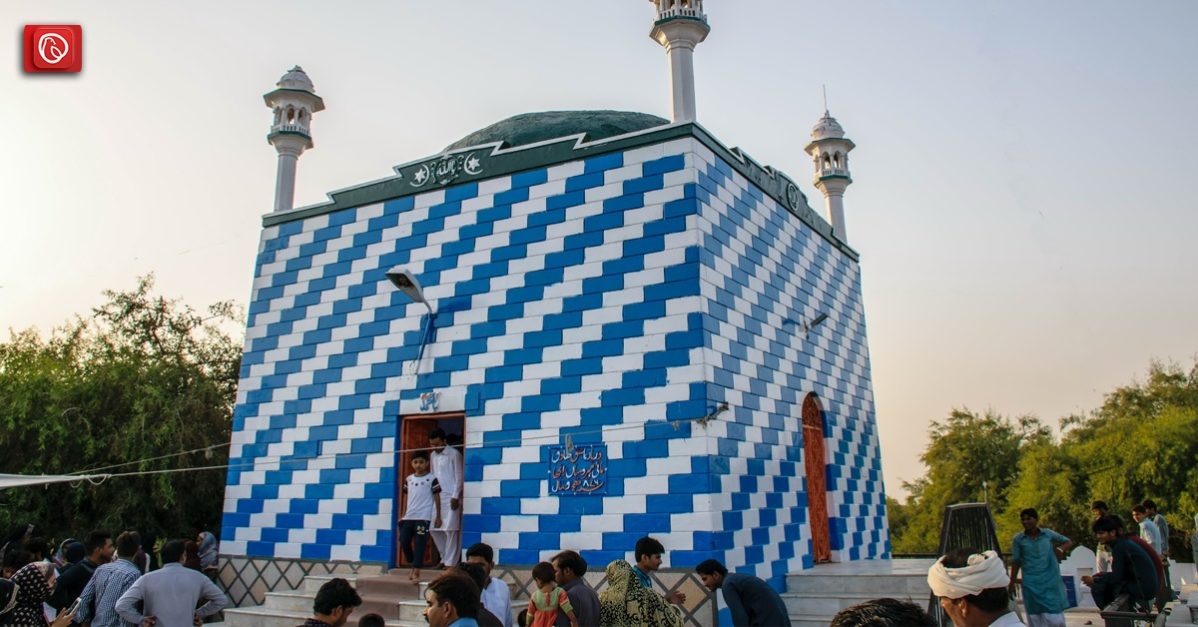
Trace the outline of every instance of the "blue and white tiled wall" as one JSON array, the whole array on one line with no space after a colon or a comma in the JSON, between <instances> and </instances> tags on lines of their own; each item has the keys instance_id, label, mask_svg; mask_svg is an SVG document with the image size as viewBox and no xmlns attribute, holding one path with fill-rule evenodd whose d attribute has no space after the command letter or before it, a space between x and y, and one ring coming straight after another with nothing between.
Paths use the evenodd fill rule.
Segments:
<instances>
[{"instance_id":1,"label":"blue and white tiled wall","mask_svg":"<svg viewBox=\"0 0 1198 627\"><path fill-rule=\"evenodd\" d=\"M673 566L688 566L714 554L768 578L803 567L808 555L799 406L806 391L819 393L827 415L829 496L834 546L841 560L882 556L888 547L857 265L730 169L698 140L684 138L266 227L257 264L230 459L221 552L265 557L388 562L392 559L398 417L418 411L420 393L435 391L466 409L465 543L489 541L508 564L532 564L563 548L580 548L593 564L630 556L635 539L649 533L664 541ZM577 442L606 442L610 459L607 494L600 496L549 497L544 448L568 435ZM426 311L393 289L383 274L397 264L414 272L437 309L436 334L413 377ZM829 313L829 320L801 341L788 321L817 311ZM706 424L696 423L723 401L732 408Z\"/></svg>"},{"instance_id":2,"label":"blue and white tiled wall","mask_svg":"<svg viewBox=\"0 0 1198 627\"><path fill-rule=\"evenodd\" d=\"M704 351L710 404L728 403L728 411L707 429L716 444L711 466L719 476L721 489L714 498L720 517L715 543L730 569L749 571L781 587L784 574L812 566L801 420L803 402L809 392L817 395L824 411L828 509L834 560L840 561L889 556L889 543L858 265L701 144L695 154L700 212L702 306L708 335ZM804 327L823 313L828 318L805 332Z\"/></svg>"}]
</instances>

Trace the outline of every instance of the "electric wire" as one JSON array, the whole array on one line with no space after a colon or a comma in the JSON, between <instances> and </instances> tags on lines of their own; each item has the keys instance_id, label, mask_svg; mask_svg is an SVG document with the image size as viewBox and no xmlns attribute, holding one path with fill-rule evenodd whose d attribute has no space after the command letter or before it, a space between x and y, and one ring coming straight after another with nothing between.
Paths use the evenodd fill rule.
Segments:
<instances>
[{"instance_id":1,"label":"electric wire","mask_svg":"<svg viewBox=\"0 0 1198 627\"><path fill-rule=\"evenodd\" d=\"M382 454L403 454L421 451L433 451L434 447L419 447L399 449L392 451L329 453L310 456L265 456L248 459L241 462L192 467L134 471L118 473L85 474L100 470L115 468L176 457L214 449L231 444L227 442L172 454L73 472L67 474L87 481L93 485L98 485L111 478L183 473L223 469L271 471L283 470L283 464L296 464L328 459L335 460ZM668 426L677 431L682 425L698 422L705 425L729 409L726 403L718 407L713 412L702 417L605 426L568 433L568 437L599 434L638 428L645 428L653 425ZM485 442L460 446L465 450L480 449L485 447L506 446L520 444L533 444L546 440L556 441L562 437L561 433L523 436L514 439ZM277 464L277 468L263 468L259 466ZM71 485L81 485L80 481Z\"/></svg>"}]
</instances>

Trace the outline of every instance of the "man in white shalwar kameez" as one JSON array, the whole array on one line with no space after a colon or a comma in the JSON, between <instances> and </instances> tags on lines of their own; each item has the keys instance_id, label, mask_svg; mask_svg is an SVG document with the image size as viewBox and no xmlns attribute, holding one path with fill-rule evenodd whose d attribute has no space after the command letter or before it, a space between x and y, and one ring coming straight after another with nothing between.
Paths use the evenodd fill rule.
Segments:
<instances>
[{"instance_id":1,"label":"man in white shalwar kameez","mask_svg":"<svg viewBox=\"0 0 1198 627\"><path fill-rule=\"evenodd\" d=\"M463 455L455 448L447 445L445 432L439 428L435 428L429 432L429 446L433 449L431 455L432 473L441 487L441 507L442 517L438 525L435 520L431 532L432 538L441 556L442 563L446 568L455 566L459 563L461 554L461 533L463 466Z\"/></svg>"}]
</instances>

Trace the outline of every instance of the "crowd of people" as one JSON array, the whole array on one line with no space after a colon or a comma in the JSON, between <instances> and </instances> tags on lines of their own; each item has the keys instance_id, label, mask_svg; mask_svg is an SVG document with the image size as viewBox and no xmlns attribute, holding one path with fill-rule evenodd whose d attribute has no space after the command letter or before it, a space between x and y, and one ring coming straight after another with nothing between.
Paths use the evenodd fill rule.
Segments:
<instances>
[{"instance_id":1,"label":"crowd of people","mask_svg":"<svg viewBox=\"0 0 1198 627\"><path fill-rule=\"evenodd\" d=\"M37 534L36 526L31 524L14 528L0 549L3 572L0 581L0 627L69 627L74 624L95 627L193 627L226 607L230 601L215 582L218 548L214 534L202 531L193 539L174 539L158 542L131 530L121 532L115 539L107 531L93 531L81 541L70 537L57 544L57 550L51 555L48 542Z\"/></svg>"},{"instance_id":2,"label":"crowd of people","mask_svg":"<svg viewBox=\"0 0 1198 627\"><path fill-rule=\"evenodd\" d=\"M589 565L579 552L567 549L531 569L535 586L527 605L516 615L509 585L493 575L496 551L484 542L469 546L460 560L462 457L439 428L429 432L431 451L411 455L412 472L402 482L407 504L399 522L399 539L412 581L420 581L428 537L434 539L442 571L427 588L425 618L434 627L682 627L686 595L676 590L664 595L653 588L653 573L661 567L665 547L648 535L635 542L633 564L618 558L605 566L606 586L598 593L584 580ZM31 524L14 528L0 548L0 626L43 627L195 627L228 606L228 598L214 582L218 550L215 535L204 531L192 539L157 542L128 530L114 538L105 531L94 531L81 540L65 539L53 549ZM1025 509L1019 514L1023 530L1011 539L1009 569L996 551L956 550L938 559L928 573L928 583L946 616L958 627L1004 627L1025 624L1009 610L1012 600L1021 596L1030 627L1064 627L1067 603L1059 566L1075 542L1040 523L1036 509ZM1092 503L1092 528L1099 542L1094 573L1082 578L1100 608L1123 596L1134 610L1159 609L1173 597L1168 575L1168 524L1152 500L1145 500L1130 511L1136 524L1127 526L1101 500ZM730 572L718 561L710 558L694 568L706 589L721 591L734 626L790 627L789 613L779 594L764 581L750 575ZM832 627L919 626L935 624L926 612L907 601L876 599L839 612ZM317 592L311 619L301 627L341 627L363 601L345 579L332 579ZM381 627L385 621L379 614L360 617L362 627Z\"/></svg>"}]
</instances>

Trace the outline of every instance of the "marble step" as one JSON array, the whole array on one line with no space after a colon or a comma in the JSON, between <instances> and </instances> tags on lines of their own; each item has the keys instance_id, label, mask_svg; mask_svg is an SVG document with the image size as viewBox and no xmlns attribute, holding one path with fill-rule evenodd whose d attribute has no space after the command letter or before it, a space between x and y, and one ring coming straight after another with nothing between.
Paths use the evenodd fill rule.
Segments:
<instances>
[{"instance_id":1,"label":"marble step","mask_svg":"<svg viewBox=\"0 0 1198 627\"><path fill-rule=\"evenodd\" d=\"M311 610L301 612L271 608L264 606L256 606L225 610L225 627L296 627L303 624L312 615ZM428 627L422 616L417 620L397 620L391 619L386 621L387 627ZM346 627L356 627L358 617L370 612L363 612L358 608L347 623Z\"/></svg>"},{"instance_id":2,"label":"marble step","mask_svg":"<svg viewBox=\"0 0 1198 627\"><path fill-rule=\"evenodd\" d=\"M820 577L787 575L787 592L833 595L831 594L871 595L875 598L886 596L924 598L931 594L926 581L926 575L921 577L897 575L878 575L865 574L851 577Z\"/></svg>"},{"instance_id":3,"label":"marble step","mask_svg":"<svg viewBox=\"0 0 1198 627\"><path fill-rule=\"evenodd\" d=\"M352 582L364 602L355 611L355 617L375 612L389 620L423 622L423 610L426 605L423 594L429 582L425 581L414 584L407 581L406 574L402 577L386 576L360 576ZM301 590L268 592L262 608L291 612L311 612L317 589L334 576L313 576L317 581Z\"/></svg>"},{"instance_id":4,"label":"marble step","mask_svg":"<svg viewBox=\"0 0 1198 627\"><path fill-rule=\"evenodd\" d=\"M310 574L305 577L303 583L302 590L315 594L323 584L334 578L340 578L345 579L353 586L356 582L358 575L352 574L334 574L320 575Z\"/></svg>"},{"instance_id":5,"label":"marble step","mask_svg":"<svg viewBox=\"0 0 1198 627\"><path fill-rule=\"evenodd\" d=\"M913 597L909 595L898 593L873 592L856 594L844 593L831 595L823 593L788 593L780 594L790 616L825 616L830 617L845 608L879 598L887 597L914 603L922 608L928 604L928 596Z\"/></svg>"}]
</instances>

